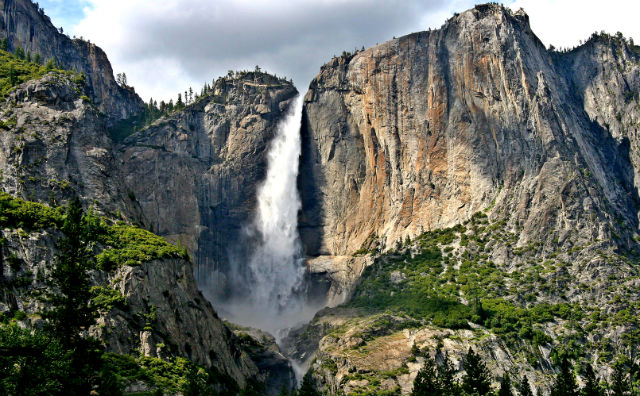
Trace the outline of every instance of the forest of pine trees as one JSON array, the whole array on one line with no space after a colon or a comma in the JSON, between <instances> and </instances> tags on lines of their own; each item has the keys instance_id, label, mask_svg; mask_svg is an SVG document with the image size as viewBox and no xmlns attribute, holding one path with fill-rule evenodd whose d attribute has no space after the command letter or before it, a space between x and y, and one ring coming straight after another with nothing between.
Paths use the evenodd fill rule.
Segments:
<instances>
[{"instance_id":1,"label":"forest of pine trees","mask_svg":"<svg viewBox=\"0 0 640 396\"><path fill-rule=\"evenodd\" d=\"M525 396L536 396L525 374L515 384L507 372L500 380L500 385L497 390L492 389L490 373L479 355L470 348L462 363L464 373L460 382L455 377L455 370L448 356L445 354L440 365L427 354L424 365L415 378L411 396L512 396L516 395ZM567 356L563 356L556 369L556 375L550 391L550 396L640 396L640 367L633 364L629 365L618 362L615 366L614 372L609 381L597 378L592 366L588 363L583 369L583 386L579 386L576 377L575 368Z\"/></svg>"}]
</instances>

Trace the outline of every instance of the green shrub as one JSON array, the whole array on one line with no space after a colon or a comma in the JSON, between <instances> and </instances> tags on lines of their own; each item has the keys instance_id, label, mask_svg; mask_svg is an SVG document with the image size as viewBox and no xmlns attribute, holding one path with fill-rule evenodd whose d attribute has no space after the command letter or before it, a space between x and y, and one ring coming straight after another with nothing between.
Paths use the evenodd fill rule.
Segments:
<instances>
[{"instance_id":1,"label":"green shrub","mask_svg":"<svg viewBox=\"0 0 640 396\"><path fill-rule=\"evenodd\" d=\"M150 357L141 357L135 358L131 356L111 353L106 353L102 356L103 364L110 367L120 384L125 384L140 381L153 388L161 390L165 394L176 394L181 393L195 395L229 395L236 394L239 389L237 384L232 378L214 369L206 369L198 366L187 359L179 357L175 357L169 360Z\"/></svg>"},{"instance_id":2,"label":"green shrub","mask_svg":"<svg viewBox=\"0 0 640 396\"><path fill-rule=\"evenodd\" d=\"M5 193L0 193L0 227L9 228L22 228L30 230L37 230L51 227L56 228L62 225L64 214L64 208L60 207L55 209L42 204L22 200Z\"/></svg>"},{"instance_id":3,"label":"green shrub","mask_svg":"<svg viewBox=\"0 0 640 396\"><path fill-rule=\"evenodd\" d=\"M97 262L98 268L105 270L110 270L116 267L124 265L138 265L142 263L158 259L169 258L187 258L184 251L178 247L167 243L165 239L150 232L133 226L122 224L117 224L106 229L104 233L100 235L100 241L108 247L97 255Z\"/></svg>"},{"instance_id":4,"label":"green shrub","mask_svg":"<svg viewBox=\"0 0 640 396\"><path fill-rule=\"evenodd\" d=\"M22 57L17 56L6 51L0 49L0 99L5 98L12 91L14 87L27 81L39 78L50 72L72 76L76 84L84 84L84 75L70 71L62 70L60 66L55 63L51 63L49 67L40 65L39 63L27 61Z\"/></svg>"},{"instance_id":5,"label":"green shrub","mask_svg":"<svg viewBox=\"0 0 640 396\"><path fill-rule=\"evenodd\" d=\"M118 291L108 287L98 286L93 286L90 291L92 296L91 299L91 305L99 311L108 312L115 307L122 309L126 308L127 304L126 298Z\"/></svg>"},{"instance_id":6,"label":"green shrub","mask_svg":"<svg viewBox=\"0 0 640 396\"><path fill-rule=\"evenodd\" d=\"M165 239L150 232L134 226L121 223L112 225L105 219L98 217L90 211L83 218L88 238L103 245L105 249L96 256L97 268L104 270L111 270L123 265L138 265L142 263L158 259L171 258L178 258L189 259L186 249L169 244ZM35 231L48 228L60 229L64 221L64 207L53 208L42 204L23 200L4 193L0 193L0 227L7 228L20 228Z\"/></svg>"}]
</instances>

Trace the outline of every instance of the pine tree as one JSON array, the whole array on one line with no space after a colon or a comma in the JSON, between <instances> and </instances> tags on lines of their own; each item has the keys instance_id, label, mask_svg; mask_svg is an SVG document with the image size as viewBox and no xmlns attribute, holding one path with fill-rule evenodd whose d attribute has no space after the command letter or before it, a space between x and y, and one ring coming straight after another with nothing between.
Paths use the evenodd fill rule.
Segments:
<instances>
[{"instance_id":1,"label":"pine tree","mask_svg":"<svg viewBox=\"0 0 640 396\"><path fill-rule=\"evenodd\" d=\"M124 72L122 73L118 73L116 76L116 81L119 85L124 87L127 86L127 77L125 73Z\"/></svg>"},{"instance_id":2,"label":"pine tree","mask_svg":"<svg viewBox=\"0 0 640 396\"><path fill-rule=\"evenodd\" d=\"M433 359L429 357L426 357L425 364L419 371L414 381L411 396L436 396L440 395L440 385L436 373L436 365Z\"/></svg>"},{"instance_id":3,"label":"pine tree","mask_svg":"<svg viewBox=\"0 0 640 396\"><path fill-rule=\"evenodd\" d=\"M39 53L35 53L33 60L33 62L37 64L41 64L42 62L42 61L41 57Z\"/></svg>"},{"instance_id":4,"label":"pine tree","mask_svg":"<svg viewBox=\"0 0 640 396\"><path fill-rule=\"evenodd\" d=\"M566 355L564 355L560 363L560 370L557 375L554 383L552 386L550 396L578 396L578 387L576 381L575 375L573 372L573 368Z\"/></svg>"},{"instance_id":5,"label":"pine tree","mask_svg":"<svg viewBox=\"0 0 640 396\"><path fill-rule=\"evenodd\" d=\"M8 51L8 43L6 38L2 38L0 41L0 50L7 51Z\"/></svg>"},{"instance_id":6,"label":"pine tree","mask_svg":"<svg viewBox=\"0 0 640 396\"><path fill-rule=\"evenodd\" d=\"M9 65L9 82L11 86L13 86L17 84L17 78L15 70L14 65L15 64L11 63Z\"/></svg>"},{"instance_id":7,"label":"pine tree","mask_svg":"<svg viewBox=\"0 0 640 396\"><path fill-rule=\"evenodd\" d=\"M89 301L91 297L90 288L90 281L88 273L91 254L87 241L86 231L83 222L83 212L79 201L77 197L68 204L62 230L65 236L60 240L58 247L60 252L57 257L56 264L51 275L53 283L60 292L49 297L55 308L45 315L51 320L54 333L59 337L67 348L73 348L80 338L80 332L92 325L96 313L89 306Z\"/></svg>"},{"instance_id":8,"label":"pine tree","mask_svg":"<svg viewBox=\"0 0 640 396\"><path fill-rule=\"evenodd\" d=\"M524 375L518 387L518 391L520 394L520 396L534 396L534 394L532 390L527 377L525 376Z\"/></svg>"},{"instance_id":9,"label":"pine tree","mask_svg":"<svg viewBox=\"0 0 640 396\"><path fill-rule=\"evenodd\" d=\"M490 378L488 370L479 355L478 356L470 347L468 353L464 360L463 367L465 371L462 384L463 390L469 394L475 394L482 396L489 394L490 390Z\"/></svg>"},{"instance_id":10,"label":"pine tree","mask_svg":"<svg viewBox=\"0 0 640 396\"><path fill-rule=\"evenodd\" d=\"M297 396L319 396L319 394L314 387L312 383L312 381L311 370L306 373L304 377L300 388L297 393Z\"/></svg>"},{"instance_id":11,"label":"pine tree","mask_svg":"<svg viewBox=\"0 0 640 396\"><path fill-rule=\"evenodd\" d=\"M498 391L497 396L513 396L513 394L511 388L511 381L509 376L508 373L505 373L502 378L500 385L500 387Z\"/></svg>"},{"instance_id":12,"label":"pine tree","mask_svg":"<svg viewBox=\"0 0 640 396\"><path fill-rule=\"evenodd\" d=\"M581 391L581 396L604 396L603 391L599 384L599 382L596 377L593 368L591 364L587 364L585 371L585 376L584 380L585 384Z\"/></svg>"},{"instance_id":13,"label":"pine tree","mask_svg":"<svg viewBox=\"0 0 640 396\"><path fill-rule=\"evenodd\" d=\"M58 65L57 60L54 58L50 58L46 63L45 68L50 71L51 70L56 69Z\"/></svg>"},{"instance_id":14,"label":"pine tree","mask_svg":"<svg viewBox=\"0 0 640 396\"><path fill-rule=\"evenodd\" d=\"M25 53L22 47L17 47L15 50L15 54L14 54L17 58L22 60L23 59L25 58Z\"/></svg>"},{"instance_id":15,"label":"pine tree","mask_svg":"<svg viewBox=\"0 0 640 396\"><path fill-rule=\"evenodd\" d=\"M91 389L91 381L94 373L99 371L100 362L99 351L99 346L96 341L82 335L94 323L97 312L90 304L91 300L89 269L93 262L93 254L89 242L92 236L79 201L76 196L68 205L63 225L61 229L64 235L57 245L59 252L51 276L51 280L56 289L56 293L49 296L49 301L53 308L49 311L44 313L44 317L50 320L50 326L53 334L61 343L64 349L71 351L71 366L65 389L71 395L87 395Z\"/></svg>"},{"instance_id":16,"label":"pine tree","mask_svg":"<svg viewBox=\"0 0 640 396\"><path fill-rule=\"evenodd\" d=\"M631 387L629 382L626 378L626 373L622 364L616 363L614 368L614 372L611 379L611 391L610 396L629 396L631 393Z\"/></svg>"},{"instance_id":17,"label":"pine tree","mask_svg":"<svg viewBox=\"0 0 640 396\"><path fill-rule=\"evenodd\" d=\"M445 353L444 360L442 364L437 367L437 371L438 381L439 387L443 395L450 396L457 396L461 394L460 384L458 382L455 378L456 371L453 366L449 358L448 354Z\"/></svg>"}]
</instances>

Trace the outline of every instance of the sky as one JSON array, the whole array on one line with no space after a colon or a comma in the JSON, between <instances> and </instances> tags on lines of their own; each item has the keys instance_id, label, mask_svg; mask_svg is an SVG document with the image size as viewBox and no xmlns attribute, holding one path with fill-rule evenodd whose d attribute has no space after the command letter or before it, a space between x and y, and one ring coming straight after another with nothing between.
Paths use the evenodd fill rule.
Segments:
<instances>
[{"instance_id":1,"label":"sky","mask_svg":"<svg viewBox=\"0 0 640 396\"><path fill-rule=\"evenodd\" d=\"M439 27L455 12L463 11L480 2L470 0L38 0L55 25L72 36L83 37L100 46L108 55L115 73L126 72L129 82L146 102L151 96L158 101L173 98L191 86L196 90L230 70L253 70L256 65L271 73L292 78L298 89L303 92L324 63L344 50L367 47L413 32ZM587 39L592 32L603 30L610 33L620 32L640 44L640 25L636 21L640 11L640 2L636 0L506 0L502 3L515 10L523 7L529 15L532 29L546 45L552 44L556 47L572 47Z\"/></svg>"}]
</instances>

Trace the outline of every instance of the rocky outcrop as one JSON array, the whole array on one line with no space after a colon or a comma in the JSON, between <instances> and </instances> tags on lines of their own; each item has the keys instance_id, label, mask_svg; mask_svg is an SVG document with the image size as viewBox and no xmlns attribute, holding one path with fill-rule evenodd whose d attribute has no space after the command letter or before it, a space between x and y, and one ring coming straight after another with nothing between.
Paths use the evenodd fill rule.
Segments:
<instances>
[{"instance_id":1,"label":"rocky outcrop","mask_svg":"<svg viewBox=\"0 0 640 396\"><path fill-rule=\"evenodd\" d=\"M2 191L30 200L55 204L64 202L76 193L85 201L102 213L114 216L118 213L135 214L138 210L122 189L117 170L114 163L113 144L106 131L103 116L85 94L89 88L80 77L52 72L40 79L27 82L17 88L0 106L4 133L0 134L0 169L2 173Z\"/></svg>"},{"instance_id":2,"label":"rocky outcrop","mask_svg":"<svg viewBox=\"0 0 640 396\"><path fill-rule=\"evenodd\" d=\"M117 353L167 358L175 355L187 357L198 364L207 367L215 367L237 380L240 386L245 387L249 378L257 376L258 370L246 351L236 342L231 332L218 317L211 305L198 290L190 263L177 259L148 262L136 267L125 266L110 274L97 273L97 284L106 284L126 297L126 309L114 308L98 320L94 333L99 339L104 340L108 350Z\"/></svg>"},{"instance_id":3,"label":"rocky outcrop","mask_svg":"<svg viewBox=\"0 0 640 396\"><path fill-rule=\"evenodd\" d=\"M633 166L633 184L637 190L639 185L640 157L638 150L638 126L640 119L639 93L640 89L640 48L627 41L620 33L614 36L602 33L594 35L583 45L563 54L557 54L554 60L560 71L564 71L570 87L578 102L582 104L582 108L592 122L597 124L602 130L607 132L623 147L628 146L628 158Z\"/></svg>"},{"instance_id":4,"label":"rocky outcrop","mask_svg":"<svg viewBox=\"0 0 640 396\"><path fill-rule=\"evenodd\" d=\"M334 307L347 301L353 293L355 285L366 267L372 263L372 259L369 255L357 257L349 256L321 256L309 259L306 263L308 273L313 276L317 276L321 277L328 282L329 286L326 292L325 305L329 307Z\"/></svg>"},{"instance_id":5,"label":"rocky outcrop","mask_svg":"<svg viewBox=\"0 0 640 396\"><path fill-rule=\"evenodd\" d=\"M364 317L353 312L337 309L318 316L305 331L321 338L318 350L310 366L317 388L329 394L378 393L385 392L406 395L411 393L416 375L423 366L426 356L432 358L441 365L446 356L452 363L458 379L463 376L462 362L470 347L481 356L493 378L492 385L496 388L500 387L497 379L508 372L514 381L526 376L538 394L547 394L553 379L552 364L548 358L549 350L541 346L540 351L545 356L537 367L513 352L500 338L483 330L453 330L421 325L405 317L387 314ZM291 352L295 354L304 351L294 348Z\"/></svg>"},{"instance_id":6,"label":"rocky outcrop","mask_svg":"<svg viewBox=\"0 0 640 396\"><path fill-rule=\"evenodd\" d=\"M142 210L146 226L173 241L179 241L189 249L199 267L199 274L203 280L209 277L220 282L219 286L224 287L224 274L228 272L229 255L242 255L240 251L233 251L229 242L243 239L243 226L249 223L256 204L256 190L266 171L266 150L277 125L298 91L288 82L263 73L239 73L235 78L220 78L213 87L213 93L175 115L162 118L144 130L129 137L119 149L119 165L126 187Z\"/></svg>"},{"instance_id":7,"label":"rocky outcrop","mask_svg":"<svg viewBox=\"0 0 640 396\"><path fill-rule=\"evenodd\" d=\"M295 375L290 361L282 353L273 336L258 329L239 327L231 325L243 348L257 365L258 369L262 376L265 387L262 392L265 396L274 396L281 395L283 391L290 392L296 383Z\"/></svg>"},{"instance_id":8,"label":"rocky outcrop","mask_svg":"<svg viewBox=\"0 0 640 396\"><path fill-rule=\"evenodd\" d=\"M100 111L105 114L109 124L136 114L143 109L144 104L131 87L121 87L115 81L111 65L105 53L97 46L81 39L72 39L58 31L49 18L30 0L1 0L0 5L0 37L7 39L8 50L12 51L19 47L32 54L39 54L44 62L54 57L64 69L73 69L86 74L89 85L89 96L97 106Z\"/></svg>"},{"instance_id":9,"label":"rocky outcrop","mask_svg":"<svg viewBox=\"0 0 640 396\"><path fill-rule=\"evenodd\" d=\"M508 227L520 227L518 246L537 240L549 243L555 239L570 246L600 239L613 239L611 229L616 229L617 243L627 244L638 225L636 205L638 201L633 154L637 100L624 92L637 92L639 77L634 50L625 43L617 47L605 40L594 40L570 53L548 52L529 28L528 17L521 11L515 13L496 5L482 5L453 17L439 30L411 34L346 57L333 58L312 82L305 97L300 187L303 204L300 227L307 255L349 255L376 239L383 250L425 231L460 223L478 211L491 207L491 214L510 213Z\"/></svg>"}]
</instances>

